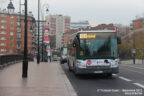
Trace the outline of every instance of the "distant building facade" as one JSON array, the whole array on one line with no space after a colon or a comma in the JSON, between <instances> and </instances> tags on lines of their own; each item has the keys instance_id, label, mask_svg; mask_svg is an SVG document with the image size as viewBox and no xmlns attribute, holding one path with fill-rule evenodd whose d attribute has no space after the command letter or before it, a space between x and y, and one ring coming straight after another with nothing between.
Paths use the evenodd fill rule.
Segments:
<instances>
[{"instance_id":1,"label":"distant building facade","mask_svg":"<svg viewBox=\"0 0 144 96\"><path fill-rule=\"evenodd\" d=\"M88 21L81 21L79 22L71 22L70 24L70 28L71 30L75 30L81 28L91 27L90 26L90 25Z\"/></svg>"},{"instance_id":2,"label":"distant building facade","mask_svg":"<svg viewBox=\"0 0 144 96\"><path fill-rule=\"evenodd\" d=\"M70 17L69 16L55 15L48 15L50 16L46 16L46 25L50 27L49 35L54 35L55 37L56 45L55 43L56 48L60 48L62 46L62 42L63 38L61 37L63 37L63 33L65 33L70 30Z\"/></svg>"},{"instance_id":3,"label":"distant building facade","mask_svg":"<svg viewBox=\"0 0 144 96\"><path fill-rule=\"evenodd\" d=\"M133 26L135 30L137 29L144 28L144 17L140 18L138 18L134 20L133 21Z\"/></svg>"},{"instance_id":4,"label":"distant building facade","mask_svg":"<svg viewBox=\"0 0 144 96\"><path fill-rule=\"evenodd\" d=\"M24 14L21 14L21 17L19 13L17 13L9 14L6 10L4 11L0 11L0 54L12 54L23 53L24 49ZM35 24L35 18L30 14L32 14L31 11L29 16L28 14L28 39L27 37L28 41L28 54L33 54L35 50L35 30L36 32L35 27L36 27Z\"/></svg>"}]
</instances>

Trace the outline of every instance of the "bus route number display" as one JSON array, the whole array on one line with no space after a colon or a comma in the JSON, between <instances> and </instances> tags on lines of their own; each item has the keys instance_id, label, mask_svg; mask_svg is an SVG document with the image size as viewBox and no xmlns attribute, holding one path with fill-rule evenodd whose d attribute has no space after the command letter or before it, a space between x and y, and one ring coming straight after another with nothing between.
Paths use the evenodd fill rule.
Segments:
<instances>
[{"instance_id":1,"label":"bus route number display","mask_svg":"<svg viewBox=\"0 0 144 96\"><path fill-rule=\"evenodd\" d=\"M80 39L85 39L96 38L96 35L94 34L80 34Z\"/></svg>"}]
</instances>

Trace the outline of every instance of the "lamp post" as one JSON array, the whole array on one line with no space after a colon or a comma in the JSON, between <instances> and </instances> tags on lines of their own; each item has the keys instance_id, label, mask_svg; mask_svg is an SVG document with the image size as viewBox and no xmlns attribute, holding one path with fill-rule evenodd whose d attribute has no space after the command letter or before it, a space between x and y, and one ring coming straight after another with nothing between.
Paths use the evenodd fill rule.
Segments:
<instances>
[{"instance_id":1,"label":"lamp post","mask_svg":"<svg viewBox=\"0 0 144 96\"><path fill-rule=\"evenodd\" d=\"M136 51L135 44L135 32L134 25L134 21L131 25L131 29L133 33L133 46L132 44L133 48L132 50L133 58L133 64L135 64L135 55Z\"/></svg>"},{"instance_id":2,"label":"lamp post","mask_svg":"<svg viewBox=\"0 0 144 96\"><path fill-rule=\"evenodd\" d=\"M42 60L44 63L44 29L43 27L42 30ZM46 11L47 14L49 10L49 8L48 10L49 6L48 4L44 4L43 7L44 11ZM44 28L44 21L45 23L44 18L44 13L45 12L41 11L42 12L42 16L43 22L44 20L43 25Z\"/></svg>"},{"instance_id":3,"label":"lamp post","mask_svg":"<svg viewBox=\"0 0 144 96\"><path fill-rule=\"evenodd\" d=\"M10 3L9 3L7 8L8 10L9 15L10 14L14 13L14 9L15 9L12 3L12 0L10 0Z\"/></svg>"},{"instance_id":4,"label":"lamp post","mask_svg":"<svg viewBox=\"0 0 144 96\"><path fill-rule=\"evenodd\" d=\"M38 50L37 59L37 64L41 63L40 62L40 58L39 47L39 18L40 20L39 13L40 1L41 0L38 0L38 47L37 52Z\"/></svg>"},{"instance_id":5,"label":"lamp post","mask_svg":"<svg viewBox=\"0 0 144 96\"><path fill-rule=\"evenodd\" d=\"M133 34L133 64L135 64L135 55L136 51L135 44L135 35L134 24L132 24Z\"/></svg>"},{"instance_id":6,"label":"lamp post","mask_svg":"<svg viewBox=\"0 0 144 96\"><path fill-rule=\"evenodd\" d=\"M22 76L23 78L27 78L28 65L28 61L27 50L27 0L25 0L25 21L24 19L25 23L25 27L24 40L24 52L23 65L23 71Z\"/></svg>"}]
</instances>

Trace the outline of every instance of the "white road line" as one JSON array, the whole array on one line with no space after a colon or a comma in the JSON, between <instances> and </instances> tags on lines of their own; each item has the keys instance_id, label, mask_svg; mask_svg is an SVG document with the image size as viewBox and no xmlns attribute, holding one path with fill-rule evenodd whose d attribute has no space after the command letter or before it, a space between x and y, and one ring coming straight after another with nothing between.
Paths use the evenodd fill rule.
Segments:
<instances>
[{"instance_id":1,"label":"white road line","mask_svg":"<svg viewBox=\"0 0 144 96\"><path fill-rule=\"evenodd\" d=\"M118 76L118 74L111 74L114 76Z\"/></svg>"},{"instance_id":2,"label":"white road line","mask_svg":"<svg viewBox=\"0 0 144 96\"><path fill-rule=\"evenodd\" d=\"M128 82L133 81L131 80L121 76L119 76L119 78Z\"/></svg>"},{"instance_id":3,"label":"white road line","mask_svg":"<svg viewBox=\"0 0 144 96\"><path fill-rule=\"evenodd\" d=\"M126 68L120 68L123 69L128 70L134 72L141 74L144 74L142 72L134 71L130 69Z\"/></svg>"},{"instance_id":4,"label":"white road line","mask_svg":"<svg viewBox=\"0 0 144 96\"><path fill-rule=\"evenodd\" d=\"M144 85L143 85L139 83L133 83L133 84L138 86L142 88L144 88Z\"/></svg>"},{"instance_id":5,"label":"white road line","mask_svg":"<svg viewBox=\"0 0 144 96\"><path fill-rule=\"evenodd\" d=\"M120 66L125 66L135 68L140 69L144 69L142 66L142 68L140 67L135 67L126 65L122 65Z\"/></svg>"}]
</instances>

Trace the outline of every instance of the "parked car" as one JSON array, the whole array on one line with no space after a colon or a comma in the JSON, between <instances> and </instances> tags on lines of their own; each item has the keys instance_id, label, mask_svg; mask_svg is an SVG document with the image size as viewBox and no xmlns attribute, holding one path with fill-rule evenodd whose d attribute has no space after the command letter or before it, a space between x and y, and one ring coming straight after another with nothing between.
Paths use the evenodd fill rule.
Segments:
<instances>
[{"instance_id":1,"label":"parked car","mask_svg":"<svg viewBox=\"0 0 144 96\"><path fill-rule=\"evenodd\" d=\"M52 59L54 60L52 61L56 61L60 60L60 57L57 55L53 55Z\"/></svg>"}]
</instances>

